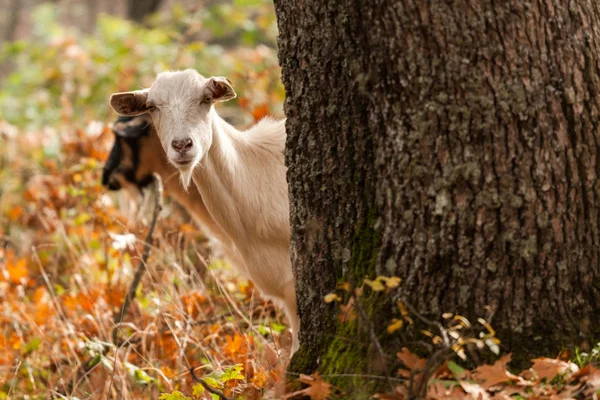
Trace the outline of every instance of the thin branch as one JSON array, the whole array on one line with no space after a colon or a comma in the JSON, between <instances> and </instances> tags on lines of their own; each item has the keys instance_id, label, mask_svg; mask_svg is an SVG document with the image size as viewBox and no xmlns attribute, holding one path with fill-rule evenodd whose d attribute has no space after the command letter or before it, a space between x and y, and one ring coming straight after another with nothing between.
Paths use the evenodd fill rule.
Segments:
<instances>
[{"instance_id":1,"label":"thin branch","mask_svg":"<svg viewBox=\"0 0 600 400\"><path fill-rule=\"evenodd\" d=\"M163 187L161 177L155 173L153 175L155 187L155 201L151 224L148 232L146 236L142 257L123 303L120 313L115 316L114 321L115 326L112 335L113 343L118 344L118 335L120 323L128 311L131 303L135 297L137 289L146 270L146 265L151 249L153 239L153 235L158 218L158 215L162 208Z\"/></svg>"},{"instance_id":2,"label":"thin branch","mask_svg":"<svg viewBox=\"0 0 600 400\"><path fill-rule=\"evenodd\" d=\"M221 399L226 400L233 400L225 395L224 393L217 389L211 386L205 381L201 378L195 375L195 367L191 367L193 368L190 368L190 373L194 381L200 383L207 391L220 397Z\"/></svg>"}]
</instances>

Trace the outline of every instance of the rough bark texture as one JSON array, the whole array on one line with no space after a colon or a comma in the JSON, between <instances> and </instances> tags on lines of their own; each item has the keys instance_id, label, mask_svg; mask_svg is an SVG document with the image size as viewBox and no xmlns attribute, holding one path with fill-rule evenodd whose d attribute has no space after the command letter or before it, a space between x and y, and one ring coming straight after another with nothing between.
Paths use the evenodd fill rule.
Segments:
<instances>
[{"instance_id":1,"label":"rough bark texture","mask_svg":"<svg viewBox=\"0 0 600 400\"><path fill-rule=\"evenodd\" d=\"M157 11L161 4L162 0L127 0L128 18L134 21L141 23L147 15L151 14Z\"/></svg>"},{"instance_id":2,"label":"rough bark texture","mask_svg":"<svg viewBox=\"0 0 600 400\"><path fill-rule=\"evenodd\" d=\"M443 312L458 312L471 319L484 315L484 306L493 308L492 323L506 347L521 354L554 355L563 347L598 339L600 303L600 193L597 178L600 170L599 103L600 8L595 0L548 1L436 0L424 2L409 0L276 0L281 64L286 92L288 178L291 204L292 258L296 276L302 347L290 365L293 371L310 372L318 368L324 374L389 372L400 343L384 330L398 310L392 306L394 297L404 296L423 314L437 320ZM359 284L365 274L402 276L403 284L389 302L371 295L361 301L363 319L351 324L339 324L333 307L322 301L340 279ZM384 347L386 356L377 358L376 341Z\"/></svg>"}]
</instances>

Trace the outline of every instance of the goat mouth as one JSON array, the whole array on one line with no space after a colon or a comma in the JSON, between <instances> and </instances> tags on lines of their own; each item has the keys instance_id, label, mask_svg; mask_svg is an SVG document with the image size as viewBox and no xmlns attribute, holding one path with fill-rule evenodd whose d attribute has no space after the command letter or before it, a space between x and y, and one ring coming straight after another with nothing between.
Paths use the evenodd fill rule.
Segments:
<instances>
[{"instance_id":1,"label":"goat mouth","mask_svg":"<svg viewBox=\"0 0 600 400\"><path fill-rule=\"evenodd\" d=\"M189 158L191 159L184 159L174 160L173 163L177 166L186 166L190 165L193 161L193 158Z\"/></svg>"}]
</instances>

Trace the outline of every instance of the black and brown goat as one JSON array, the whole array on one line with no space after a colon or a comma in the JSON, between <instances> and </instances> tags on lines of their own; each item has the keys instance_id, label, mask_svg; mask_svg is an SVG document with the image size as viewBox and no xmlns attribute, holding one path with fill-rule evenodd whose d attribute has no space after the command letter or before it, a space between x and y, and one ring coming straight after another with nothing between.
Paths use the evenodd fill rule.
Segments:
<instances>
[{"instance_id":1,"label":"black and brown goat","mask_svg":"<svg viewBox=\"0 0 600 400\"><path fill-rule=\"evenodd\" d=\"M223 245L225 254L232 262L241 267L243 264L237 255L237 251L228 236L219 226L210 215L197 188L193 185L186 191L182 186L179 179L177 170L168 163L155 129L152 124L149 116L142 115L133 117L119 117L113 125L113 131L115 135L115 141L104 168L102 176L102 184L110 190L119 190L123 188L130 188L141 191L151 183L153 173L158 173L162 179L165 193L186 209L198 225Z\"/></svg>"}]
</instances>

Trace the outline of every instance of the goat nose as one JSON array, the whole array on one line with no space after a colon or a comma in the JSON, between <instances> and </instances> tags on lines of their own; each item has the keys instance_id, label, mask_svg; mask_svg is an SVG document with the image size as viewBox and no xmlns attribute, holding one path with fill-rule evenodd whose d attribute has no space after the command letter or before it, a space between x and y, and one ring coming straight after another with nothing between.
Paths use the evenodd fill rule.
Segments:
<instances>
[{"instance_id":1,"label":"goat nose","mask_svg":"<svg viewBox=\"0 0 600 400\"><path fill-rule=\"evenodd\" d=\"M193 146L193 142L190 138L186 138L186 139L173 140L171 144L172 144L173 149L182 154L186 153Z\"/></svg>"}]
</instances>

